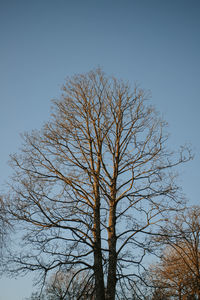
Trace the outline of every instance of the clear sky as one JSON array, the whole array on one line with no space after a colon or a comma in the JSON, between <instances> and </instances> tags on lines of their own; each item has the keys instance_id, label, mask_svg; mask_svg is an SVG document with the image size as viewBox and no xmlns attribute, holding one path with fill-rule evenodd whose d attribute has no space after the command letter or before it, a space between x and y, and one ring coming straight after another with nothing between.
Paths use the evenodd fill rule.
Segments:
<instances>
[{"instance_id":1,"label":"clear sky","mask_svg":"<svg viewBox=\"0 0 200 300\"><path fill-rule=\"evenodd\" d=\"M200 27L200 0L194 0L56 0L0 0L0 146L0 190L3 191L4 184L11 172L7 164L10 153L16 152L20 145L20 133L41 127L50 114L51 99L59 96L61 87L66 77L78 73L86 72L100 65L106 73L127 80L131 83L138 82L143 87L152 91L152 102L169 123L170 141L171 145L176 147L186 142L191 143L195 154L195 159L186 166L180 170L180 182L186 195L192 204L199 204L199 192L198 188L200 163ZM31 294L31 280L26 278L20 280L0 279L0 300L20 300Z\"/></svg>"}]
</instances>

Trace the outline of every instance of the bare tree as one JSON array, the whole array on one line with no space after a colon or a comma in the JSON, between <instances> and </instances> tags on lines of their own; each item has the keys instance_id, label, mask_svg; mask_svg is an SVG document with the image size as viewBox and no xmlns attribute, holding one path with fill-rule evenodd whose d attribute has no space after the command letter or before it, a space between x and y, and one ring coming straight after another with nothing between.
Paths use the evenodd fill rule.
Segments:
<instances>
[{"instance_id":1,"label":"bare tree","mask_svg":"<svg viewBox=\"0 0 200 300\"><path fill-rule=\"evenodd\" d=\"M186 266L180 256L175 249L171 248L167 248L164 252L160 263L151 267L150 271L152 278L152 282L156 289L161 291L163 290L168 297L174 299L180 299L178 300L185 299L187 294L191 294L190 283L188 280L191 274L188 274L188 268L185 268Z\"/></svg>"},{"instance_id":2,"label":"bare tree","mask_svg":"<svg viewBox=\"0 0 200 300\"><path fill-rule=\"evenodd\" d=\"M26 299L32 299L61 300L94 300L94 292L93 283L88 283L87 273L85 274L80 274L76 280L76 281L72 280L75 273L76 272L58 272L54 274L53 274L47 282L43 291L39 291L34 293L32 293L31 297ZM71 284L70 283L69 285L70 281L72 281ZM69 287L70 284L70 289Z\"/></svg>"},{"instance_id":3,"label":"bare tree","mask_svg":"<svg viewBox=\"0 0 200 300\"><path fill-rule=\"evenodd\" d=\"M192 158L184 147L179 153L171 152L167 149L167 136L164 130L166 125L152 107L147 105L145 92L136 86L132 93L128 84L114 78L107 77L100 69L85 74L75 76L64 84L61 100L54 101L54 108L51 120L39 131L24 135L24 143L20 154L11 156L12 166L15 171L11 185L12 190L8 204L10 213L21 227L22 243L19 256L15 252L11 260L15 263L15 271L39 270L44 281L48 271L65 268L69 270L77 267L78 271L74 278L81 272L88 272L90 281L94 279L96 300L115 300L119 290L127 289L139 275L134 266L141 267L143 258L148 249L148 244L145 238L152 225L165 217L165 213L177 208L180 202L177 196L178 190L172 168Z\"/></svg>"},{"instance_id":4,"label":"bare tree","mask_svg":"<svg viewBox=\"0 0 200 300\"><path fill-rule=\"evenodd\" d=\"M94 300L94 286L93 282L88 281L88 274L86 273L79 274L79 276L76 276L76 280L73 280L74 275L75 271L71 272L58 272L52 276L46 286L46 292L50 299L54 300L58 299L59 300ZM70 285L70 290L69 288Z\"/></svg>"},{"instance_id":5,"label":"bare tree","mask_svg":"<svg viewBox=\"0 0 200 300\"><path fill-rule=\"evenodd\" d=\"M159 240L166 247L163 252L161 259L159 263L151 267L150 273L152 277L152 280L157 287L167 290L169 295L176 297L179 299L200 299L200 207L195 206L187 209L181 212L169 223L165 227Z\"/></svg>"}]
</instances>

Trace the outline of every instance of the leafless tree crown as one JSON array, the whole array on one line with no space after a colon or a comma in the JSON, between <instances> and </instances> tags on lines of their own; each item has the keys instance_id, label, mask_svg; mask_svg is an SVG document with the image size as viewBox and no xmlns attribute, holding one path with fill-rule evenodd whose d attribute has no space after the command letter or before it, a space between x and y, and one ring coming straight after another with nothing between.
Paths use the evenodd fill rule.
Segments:
<instances>
[{"instance_id":1,"label":"leafless tree crown","mask_svg":"<svg viewBox=\"0 0 200 300\"><path fill-rule=\"evenodd\" d=\"M177 214L174 219L170 220L162 231L160 238L158 238L159 242L164 246L160 262L154 265L150 269L150 275L155 285L166 292L170 296L179 299L200 299L200 206L193 206L182 211Z\"/></svg>"},{"instance_id":2,"label":"leafless tree crown","mask_svg":"<svg viewBox=\"0 0 200 300\"><path fill-rule=\"evenodd\" d=\"M15 253L12 259L15 264L15 271L39 270L43 279L50 270L77 270L77 277L80 272L87 273L87 284L93 284L97 300L113 300L130 287L139 275L134 266L141 266L143 257L148 250L148 244L145 237L152 227L165 217L165 213L177 207L179 203L173 168L179 164L190 159L190 155L184 148L178 153L168 151L166 142L168 138L165 132L166 125L152 107L146 104L146 96L144 91L136 86L132 92L128 84L114 78L108 77L99 69L86 74L75 76L65 82L61 99L54 101L52 119L39 131L24 135L24 143L20 154L11 156L12 167L16 170L11 183L12 189L8 205L11 214L22 227L22 245L19 256ZM73 279L76 280L76 272Z\"/></svg>"}]
</instances>

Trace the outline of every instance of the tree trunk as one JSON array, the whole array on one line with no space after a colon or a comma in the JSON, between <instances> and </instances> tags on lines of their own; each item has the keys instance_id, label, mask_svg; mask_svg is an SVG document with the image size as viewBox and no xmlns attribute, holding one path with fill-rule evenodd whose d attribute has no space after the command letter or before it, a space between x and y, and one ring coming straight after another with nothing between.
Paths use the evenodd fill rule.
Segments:
<instances>
[{"instance_id":1,"label":"tree trunk","mask_svg":"<svg viewBox=\"0 0 200 300\"><path fill-rule=\"evenodd\" d=\"M94 266L95 286L95 293L96 297L95 300L105 300L105 293L104 278L102 260L101 236L100 219L100 198L98 194L98 187L99 186L95 185L95 188L97 192L96 201L94 209L94 228L93 226L94 234Z\"/></svg>"},{"instance_id":2,"label":"tree trunk","mask_svg":"<svg viewBox=\"0 0 200 300\"><path fill-rule=\"evenodd\" d=\"M95 300L105 300L105 294L104 279L103 275L102 258L101 252L99 249L98 243L97 241L94 251L94 266L95 284L95 292L96 296Z\"/></svg>"},{"instance_id":3,"label":"tree trunk","mask_svg":"<svg viewBox=\"0 0 200 300\"><path fill-rule=\"evenodd\" d=\"M116 206L115 204L110 206L109 219L108 236L109 256L108 279L107 277L107 287L106 300L115 300L116 288L116 281L117 283L116 276L116 266L117 262L116 243L116 234L115 230L116 220Z\"/></svg>"},{"instance_id":4,"label":"tree trunk","mask_svg":"<svg viewBox=\"0 0 200 300\"><path fill-rule=\"evenodd\" d=\"M179 286L178 296L179 300L182 300L182 288Z\"/></svg>"}]
</instances>

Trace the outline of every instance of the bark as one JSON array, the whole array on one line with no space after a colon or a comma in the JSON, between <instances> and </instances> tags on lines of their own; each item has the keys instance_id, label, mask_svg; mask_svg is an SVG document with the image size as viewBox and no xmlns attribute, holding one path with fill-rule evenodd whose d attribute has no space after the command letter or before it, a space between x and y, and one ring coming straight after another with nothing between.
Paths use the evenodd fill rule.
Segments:
<instances>
[{"instance_id":1,"label":"bark","mask_svg":"<svg viewBox=\"0 0 200 300\"><path fill-rule=\"evenodd\" d=\"M104 278L102 260L101 234L100 221L100 204L99 189L97 184L95 185L96 201L94 211L94 261L94 270L95 284L95 288L96 300L105 300L105 293Z\"/></svg>"},{"instance_id":2,"label":"bark","mask_svg":"<svg viewBox=\"0 0 200 300\"><path fill-rule=\"evenodd\" d=\"M99 210L95 208L94 217L95 222L94 220L96 226L94 234L95 241L94 244L94 268L95 284L96 296L96 300L104 300L105 298L104 289L105 291L104 282L103 269L102 262L101 243L100 229L99 214Z\"/></svg>"},{"instance_id":3,"label":"bark","mask_svg":"<svg viewBox=\"0 0 200 300\"><path fill-rule=\"evenodd\" d=\"M119 145L120 137L118 125L116 127L116 136L117 134L116 145L114 163L113 178L111 182L110 194L111 196L110 204L109 209L108 230L108 241L109 257L108 259L109 263L108 270L107 287L106 300L115 300L116 291L117 275L116 277L117 263L117 257L116 246L117 242L116 231L116 211L117 201L116 203L117 187L118 168L119 166Z\"/></svg>"},{"instance_id":4,"label":"bark","mask_svg":"<svg viewBox=\"0 0 200 300\"><path fill-rule=\"evenodd\" d=\"M178 294L179 300L182 300L182 290L180 286L179 289Z\"/></svg>"},{"instance_id":5,"label":"bark","mask_svg":"<svg viewBox=\"0 0 200 300\"><path fill-rule=\"evenodd\" d=\"M116 230L115 232L116 224L116 206L115 204L110 206L109 219L108 235L109 255L109 263L108 272L107 287L107 291L106 300L115 300L116 288L117 279L116 278L116 268L117 262L116 243Z\"/></svg>"}]
</instances>

